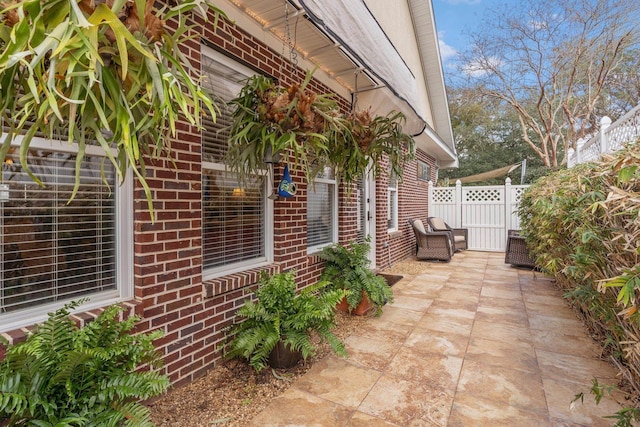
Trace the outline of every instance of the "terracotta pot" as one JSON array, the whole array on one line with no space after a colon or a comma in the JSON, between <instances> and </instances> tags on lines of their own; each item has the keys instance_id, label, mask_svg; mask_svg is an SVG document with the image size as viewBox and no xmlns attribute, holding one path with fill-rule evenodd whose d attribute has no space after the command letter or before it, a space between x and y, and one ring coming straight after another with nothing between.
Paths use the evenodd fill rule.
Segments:
<instances>
[{"instance_id":1,"label":"terracotta pot","mask_svg":"<svg viewBox=\"0 0 640 427\"><path fill-rule=\"evenodd\" d=\"M375 307L370 300L364 292L362 292L362 298L359 304L355 307L354 307L352 311L349 311L349 306L347 302L346 297L341 300L338 304L337 307L338 310L352 314L362 316L366 314Z\"/></svg>"},{"instance_id":2,"label":"terracotta pot","mask_svg":"<svg viewBox=\"0 0 640 427\"><path fill-rule=\"evenodd\" d=\"M301 353L297 351L293 351L286 345L280 340L278 343L270 353L268 363L270 367L275 368L290 368L294 366L299 362L302 357Z\"/></svg>"}]
</instances>

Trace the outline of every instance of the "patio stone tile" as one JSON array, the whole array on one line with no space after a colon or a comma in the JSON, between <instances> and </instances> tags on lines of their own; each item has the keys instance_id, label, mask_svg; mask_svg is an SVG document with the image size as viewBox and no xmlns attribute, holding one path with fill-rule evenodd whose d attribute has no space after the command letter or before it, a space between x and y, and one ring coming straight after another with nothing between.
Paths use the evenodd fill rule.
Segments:
<instances>
[{"instance_id":1,"label":"patio stone tile","mask_svg":"<svg viewBox=\"0 0 640 427\"><path fill-rule=\"evenodd\" d=\"M457 389L456 398L465 395L474 396L504 405L515 407L525 411L542 414L546 414L547 409L542 380L539 373L535 373L512 369L501 366L489 365L473 360L465 359Z\"/></svg>"},{"instance_id":2,"label":"patio stone tile","mask_svg":"<svg viewBox=\"0 0 640 427\"><path fill-rule=\"evenodd\" d=\"M463 282L465 281L478 282L483 280L485 275L484 270L476 272L469 271L461 272L456 272L451 275L448 282Z\"/></svg>"},{"instance_id":3,"label":"patio stone tile","mask_svg":"<svg viewBox=\"0 0 640 427\"><path fill-rule=\"evenodd\" d=\"M468 335L471 332L474 320L460 317L453 318L445 315L426 313L416 326L416 330L430 330L451 333Z\"/></svg>"},{"instance_id":4,"label":"patio stone tile","mask_svg":"<svg viewBox=\"0 0 640 427\"><path fill-rule=\"evenodd\" d=\"M414 348L424 354L439 354L447 356L456 356L460 357L464 356L466 350L469 342L469 338L466 334L462 335L424 329L413 331L405 341L404 346L408 348Z\"/></svg>"},{"instance_id":5,"label":"patio stone tile","mask_svg":"<svg viewBox=\"0 0 640 427\"><path fill-rule=\"evenodd\" d=\"M452 272L448 271L429 270L429 271L420 274L415 276L415 280L424 281L424 280L431 281L435 283L446 283L450 276Z\"/></svg>"},{"instance_id":6,"label":"patio stone tile","mask_svg":"<svg viewBox=\"0 0 640 427\"><path fill-rule=\"evenodd\" d=\"M539 369L534 348L531 344L523 342L508 342L477 338L473 337L470 341L466 353L465 362L470 361L476 362L483 365L501 367L501 368L517 370L539 375Z\"/></svg>"},{"instance_id":7,"label":"patio stone tile","mask_svg":"<svg viewBox=\"0 0 640 427\"><path fill-rule=\"evenodd\" d=\"M477 310L476 320L496 323L509 324L522 327L529 327L528 318L524 312L517 309L490 306L479 304Z\"/></svg>"},{"instance_id":8,"label":"patio stone tile","mask_svg":"<svg viewBox=\"0 0 640 427\"><path fill-rule=\"evenodd\" d=\"M482 338L501 341L512 341L532 343L532 338L529 329L524 327L478 320L476 320L473 327L472 333L472 337Z\"/></svg>"},{"instance_id":9,"label":"patio stone tile","mask_svg":"<svg viewBox=\"0 0 640 427\"><path fill-rule=\"evenodd\" d=\"M562 297L563 293L554 283L546 280L535 279L532 277L523 276L519 276L519 281L521 289L529 293L541 295L549 295L558 297Z\"/></svg>"},{"instance_id":10,"label":"patio stone tile","mask_svg":"<svg viewBox=\"0 0 640 427\"><path fill-rule=\"evenodd\" d=\"M448 281L444 288L448 290L454 290L464 292L469 292L475 294L479 293L482 286L482 281L480 280L473 281L465 280L459 281L461 282Z\"/></svg>"},{"instance_id":11,"label":"patio stone tile","mask_svg":"<svg viewBox=\"0 0 640 427\"><path fill-rule=\"evenodd\" d=\"M374 339L352 335L343 340L349 356L348 358L349 362L368 368L379 370L383 370L387 365L398 350L398 343L393 341Z\"/></svg>"},{"instance_id":12,"label":"patio stone tile","mask_svg":"<svg viewBox=\"0 0 640 427\"><path fill-rule=\"evenodd\" d=\"M300 380L295 383L294 387L302 391L355 410L381 376L381 372L356 366L343 359L335 357L327 357L315 364Z\"/></svg>"},{"instance_id":13,"label":"patio stone tile","mask_svg":"<svg viewBox=\"0 0 640 427\"><path fill-rule=\"evenodd\" d=\"M459 296L456 298L448 298L446 299L441 296L434 300L430 307L428 311L433 310L437 308L462 310L470 312L475 312L477 308L478 304L473 298L470 302L466 298Z\"/></svg>"},{"instance_id":14,"label":"patio stone tile","mask_svg":"<svg viewBox=\"0 0 640 427\"><path fill-rule=\"evenodd\" d=\"M576 319L576 315L568 305L561 306L559 305L548 304L532 302L526 302L526 311L528 315L533 315L546 316L558 318L571 319Z\"/></svg>"},{"instance_id":15,"label":"patio stone tile","mask_svg":"<svg viewBox=\"0 0 640 427\"><path fill-rule=\"evenodd\" d=\"M401 294L395 295L394 293L394 299L393 306L421 312L426 312L429 307L433 301L433 299L414 297L416 296L409 296L405 295Z\"/></svg>"},{"instance_id":16,"label":"patio stone tile","mask_svg":"<svg viewBox=\"0 0 640 427\"><path fill-rule=\"evenodd\" d=\"M393 287L394 295L398 295L415 296L425 298L435 298L445 286L445 282L435 283L427 279L423 280L415 279L413 281L400 285L399 283Z\"/></svg>"},{"instance_id":17,"label":"patio stone tile","mask_svg":"<svg viewBox=\"0 0 640 427\"><path fill-rule=\"evenodd\" d=\"M356 412L346 425L346 427L401 427L396 424L391 423L367 414L360 412Z\"/></svg>"},{"instance_id":18,"label":"patio stone tile","mask_svg":"<svg viewBox=\"0 0 640 427\"><path fill-rule=\"evenodd\" d=\"M480 296L478 291L469 292L460 288L450 287L443 289L437 299L442 300L452 301L464 303L472 303L476 304L479 302Z\"/></svg>"},{"instance_id":19,"label":"patio stone tile","mask_svg":"<svg viewBox=\"0 0 640 427\"><path fill-rule=\"evenodd\" d=\"M522 300L522 294L518 286L512 289L506 289L502 287L487 285L482 287L481 296L485 297L498 298L518 300Z\"/></svg>"},{"instance_id":20,"label":"patio stone tile","mask_svg":"<svg viewBox=\"0 0 640 427\"><path fill-rule=\"evenodd\" d=\"M485 278L490 278L491 280L510 281L512 284L514 280L517 281L518 275L512 270L496 268L495 266L488 266L487 270L485 274Z\"/></svg>"},{"instance_id":21,"label":"patio stone tile","mask_svg":"<svg viewBox=\"0 0 640 427\"><path fill-rule=\"evenodd\" d=\"M497 427L537 427L549 425L548 415L535 412L526 411L502 402L494 402L470 395L457 395L453 405L447 426L450 427L466 427L470 426Z\"/></svg>"},{"instance_id":22,"label":"patio stone tile","mask_svg":"<svg viewBox=\"0 0 640 427\"><path fill-rule=\"evenodd\" d=\"M587 333L585 325L579 320L575 318L573 319L564 318L560 317L546 316L530 314L529 316L529 322L531 329L540 330L544 330L559 331L567 335L581 335Z\"/></svg>"},{"instance_id":23,"label":"patio stone tile","mask_svg":"<svg viewBox=\"0 0 640 427\"><path fill-rule=\"evenodd\" d=\"M401 426L446 426L453 399L453 391L437 388L424 383L415 383L382 376L360 406L359 411Z\"/></svg>"},{"instance_id":24,"label":"patio stone tile","mask_svg":"<svg viewBox=\"0 0 640 427\"><path fill-rule=\"evenodd\" d=\"M274 399L269 406L255 417L249 425L257 427L302 426L314 426L323 427L344 426L348 421L351 416L353 411L341 405L336 404L296 389L290 388L280 396ZM313 419L312 423L308 422Z\"/></svg>"},{"instance_id":25,"label":"patio stone tile","mask_svg":"<svg viewBox=\"0 0 640 427\"><path fill-rule=\"evenodd\" d=\"M371 320L359 326L357 331L353 334L363 338L396 343L399 345L404 341L415 325L406 325L382 321L380 321L376 318L372 318ZM413 313L421 314L421 313L413 311ZM407 312L411 310L403 310Z\"/></svg>"},{"instance_id":26,"label":"patio stone tile","mask_svg":"<svg viewBox=\"0 0 640 427\"><path fill-rule=\"evenodd\" d=\"M384 307L383 312L380 316L371 318L369 322L376 324L386 323L386 324L390 323L395 325L406 326L414 326L419 322L423 315L423 313L398 307L394 305L388 305Z\"/></svg>"},{"instance_id":27,"label":"patio stone tile","mask_svg":"<svg viewBox=\"0 0 640 427\"><path fill-rule=\"evenodd\" d=\"M454 318L460 318L474 320L476 313L475 307L471 310L466 308L460 307L446 307L439 304L440 300L436 300L430 307L428 311L429 314L435 314L445 316L450 316Z\"/></svg>"},{"instance_id":28,"label":"patio stone tile","mask_svg":"<svg viewBox=\"0 0 640 427\"><path fill-rule=\"evenodd\" d=\"M557 305L562 307L566 307L566 303L564 300L552 295L538 295L526 293L523 293L523 298L526 304L532 303L536 304Z\"/></svg>"},{"instance_id":29,"label":"patio stone tile","mask_svg":"<svg viewBox=\"0 0 640 427\"><path fill-rule=\"evenodd\" d=\"M602 348L598 345L586 334L574 335L565 334L560 331L538 330L531 331L535 348L551 352L590 358L594 359L598 359L602 352Z\"/></svg>"},{"instance_id":30,"label":"patio stone tile","mask_svg":"<svg viewBox=\"0 0 640 427\"><path fill-rule=\"evenodd\" d=\"M591 387L591 383L581 385L556 379L543 378L544 388L548 404L549 412L553 425L558 426L577 426L575 425L598 427L608 427L614 424L614 420L605 417L613 414L623 408L611 397L606 395L597 406L594 399L589 391ZM584 398L582 402L578 401L572 405L571 402L576 394L584 392Z\"/></svg>"},{"instance_id":31,"label":"patio stone tile","mask_svg":"<svg viewBox=\"0 0 640 427\"><path fill-rule=\"evenodd\" d=\"M403 347L397 353L387 367L384 374L386 376L391 376L416 383L429 384L428 386L442 388L448 390L455 390L463 363L463 359L459 357L430 353L422 353L418 348L412 347Z\"/></svg>"},{"instance_id":32,"label":"patio stone tile","mask_svg":"<svg viewBox=\"0 0 640 427\"><path fill-rule=\"evenodd\" d=\"M536 353L543 379L561 379L565 381L581 384L590 384L593 378L597 378L603 382L615 382L616 372L612 365L604 361L591 358L557 353L536 349Z\"/></svg>"},{"instance_id":33,"label":"patio stone tile","mask_svg":"<svg viewBox=\"0 0 640 427\"><path fill-rule=\"evenodd\" d=\"M504 308L506 310L518 311L526 314L524 301L511 299L491 297L489 296L481 296L479 302L478 307Z\"/></svg>"},{"instance_id":34,"label":"patio stone tile","mask_svg":"<svg viewBox=\"0 0 640 427\"><path fill-rule=\"evenodd\" d=\"M500 289L513 290L520 290L519 282L517 277L500 277L495 275L491 271L491 279L486 278L483 282L483 287L496 288Z\"/></svg>"}]
</instances>

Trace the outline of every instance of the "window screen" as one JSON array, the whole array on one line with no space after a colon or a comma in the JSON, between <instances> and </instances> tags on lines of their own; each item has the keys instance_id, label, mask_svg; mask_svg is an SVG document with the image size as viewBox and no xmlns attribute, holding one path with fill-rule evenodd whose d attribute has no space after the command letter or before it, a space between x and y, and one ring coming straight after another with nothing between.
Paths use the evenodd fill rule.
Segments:
<instances>
[{"instance_id":1,"label":"window screen","mask_svg":"<svg viewBox=\"0 0 640 427\"><path fill-rule=\"evenodd\" d=\"M336 210L336 182L331 171L328 167L324 174L319 176L315 181L314 185L309 186L307 200L307 238L309 247L321 246L333 243L334 239L337 213Z\"/></svg>"},{"instance_id":2,"label":"window screen","mask_svg":"<svg viewBox=\"0 0 640 427\"><path fill-rule=\"evenodd\" d=\"M2 185L8 185L8 192L0 188L0 261L2 265L0 272L0 312L12 312L20 309L62 300L74 299L98 292L116 289L116 207L114 190L117 185L113 166L101 157L84 156L81 168L81 186L73 202L67 203L73 190L76 156L72 154L34 149L30 149L28 156L30 168L43 181L43 186L36 185L20 165L17 155L8 155L2 170ZM102 177L103 172L109 184L104 183Z\"/></svg>"},{"instance_id":3,"label":"window screen","mask_svg":"<svg viewBox=\"0 0 640 427\"><path fill-rule=\"evenodd\" d=\"M392 172L389 177L388 192L388 230L393 231L397 230L398 226L398 186L397 177Z\"/></svg>"},{"instance_id":4,"label":"window screen","mask_svg":"<svg viewBox=\"0 0 640 427\"><path fill-rule=\"evenodd\" d=\"M205 130L202 137L203 145L202 151L203 163L202 183L203 199L203 265L205 269L213 269L238 264L246 265L266 260L266 237L267 181L265 175L256 176L251 180L240 185L234 174L225 170L224 159L228 142L228 127L231 122L232 109L225 105L239 93L246 79L251 75L252 71L217 53L203 48L202 65L205 78L204 86L212 93L221 109L215 123L205 118Z\"/></svg>"}]
</instances>

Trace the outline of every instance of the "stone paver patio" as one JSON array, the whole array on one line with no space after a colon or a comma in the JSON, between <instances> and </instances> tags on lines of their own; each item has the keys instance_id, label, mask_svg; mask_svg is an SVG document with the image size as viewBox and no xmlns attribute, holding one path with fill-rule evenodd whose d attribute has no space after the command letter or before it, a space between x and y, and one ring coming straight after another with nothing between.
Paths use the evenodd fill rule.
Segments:
<instances>
[{"instance_id":1,"label":"stone paver patio","mask_svg":"<svg viewBox=\"0 0 640 427\"><path fill-rule=\"evenodd\" d=\"M601 383L615 384L616 371L607 363L599 359L600 352L550 280L529 270L516 269L504 264L504 254L466 251L455 255L451 263L424 263L424 271L417 275L407 275L394 286L395 304L386 306L382 316L370 319L365 327L345 341L350 358L328 357L319 362L253 420L252 426L519 426L611 426L615 421L603 417L615 413L620 407L609 397L596 406L589 392L592 378L597 377ZM580 392L585 392L584 403L569 407L573 397Z\"/></svg>"}]
</instances>

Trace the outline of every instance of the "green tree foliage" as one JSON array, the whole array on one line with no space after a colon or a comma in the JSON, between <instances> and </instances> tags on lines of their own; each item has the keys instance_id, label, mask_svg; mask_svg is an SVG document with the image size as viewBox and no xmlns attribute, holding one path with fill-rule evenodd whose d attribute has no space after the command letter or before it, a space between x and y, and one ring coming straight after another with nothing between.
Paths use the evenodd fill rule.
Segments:
<instances>
[{"instance_id":1,"label":"green tree foliage","mask_svg":"<svg viewBox=\"0 0 640 427\"><path fill-rule=\"evenodd\" d=\"M291 271L270 276L265 273L261 276L259 287L255 293L258 302L249 300L237 312L238 319L243 319L231 327L229 335L232 339L225 347L225 358L245 358L256 371L260 371L268 365L269 356L280 340L292 350L301 352L304 360L315 353L315 346L312 340L312 334L317 334L322 340L326 340L338 355L347 355L343 344L332 332L335 322L335 306L346 295L343 290L329 289L330 283L325 281L305 288L296 295L295 273Z\"/></svg>"},{"instance_id":2,"label":"green tree foliage","mask_svg":"<svg viewBox=\"0 0 640 427\"><path fill-rule=\"evenodd\" d=\"M137 401L162 394L169 385L168 377L147 368L159 368L163 364L160 356L154 349L153 340L161 336L159 332L131 335L138 318L132 317L120 322L117 317L124 309L118 305L110 306L93 321L80 330L68 316L81 302L74 302L49 315L48 320L38 326L25 342L8 346L5 359L0 363L0 425L5 418L12 425L55 426L151 426L149 410Z\"/></svg>"},{"instance_id":3,"label":"green tree foliage","mask_svg":"<svg viewBox=\"0 0 640 427\"><path fill-rule=\"evenodd\" d=\"M439 171L439 178L442 183L454 184L456 179L489 171L527 160L525 179L525 183L529 183L547 172L541 160L522 138L519 124L516 116L508 106L496 99L483 96L472 89L466 88L449 88L448 93L450 115L459 158L459 168ZM502 176L469 185L499 185L504 184L506 176ZM521 184L521 169L517 169L509 175L513 184Z\"/></svg>"},{"instance_id":4,"label":"green tree foliage","mask_svg":"<svg viewBox=\"0 0 640 427\"><path fill-rule=\"evenodd\" d=\"M566 163L569 148L575 148L577 140L596 131L599 121L597 106L603 102L604 89L619 66L622 55L637 46L640 27L640 10L633 0L539 0L521 3L517 7L507 4L482 20L478 31L474 33L472 45L464 55L460 74L468 77L468 86L477 88L481 93L501 101L510 106L517 117L522 139L526 141L547 167L554 168Z\"/></svg>"}]
</instances>

